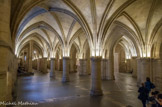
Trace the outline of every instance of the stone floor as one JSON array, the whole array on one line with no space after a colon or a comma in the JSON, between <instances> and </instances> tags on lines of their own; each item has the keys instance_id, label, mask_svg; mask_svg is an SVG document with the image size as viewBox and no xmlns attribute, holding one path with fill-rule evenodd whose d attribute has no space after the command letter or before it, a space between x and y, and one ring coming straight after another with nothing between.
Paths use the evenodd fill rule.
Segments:
<instances>
[{"instance_id":1,"label":"stone floor","mask_svg":"<svg viewBox=\"0 0 162 107\"><path fill-rule=\"evenodd\" d=\"M56 79L52 79L49 77L49 73L47 74L43 74L37 71L36 71L34 75L34 76L23 77L19 77L18 80L17 95L18 93L17 101L21 101L25 102L26 101L30 101L38 103L38 105L32 107L142 107L142 106L141 102L137 99L138 94L137 91L138 89L136 85L136 79L132 78L131 74L123 74L125 73L116 74L116 80L102 81L102 87L104 95L102 96L96 97L92 97L89 95L91 86L91 77L90 75L84 76L78 76L78 73L71 73L70 76L70 82L68 83L62 83L61 80L61 75L62 77L61 71L57 71L56 76L57 74ZM15 106L18 107L24 107L22 106Z\"/></svg>"}]
</instances>

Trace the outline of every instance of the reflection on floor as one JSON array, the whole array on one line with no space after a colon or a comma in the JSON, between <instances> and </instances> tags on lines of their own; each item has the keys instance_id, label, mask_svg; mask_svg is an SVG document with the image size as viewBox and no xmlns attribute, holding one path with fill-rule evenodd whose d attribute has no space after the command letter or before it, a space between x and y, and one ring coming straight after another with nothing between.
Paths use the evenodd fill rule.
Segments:
<instances>
[{"instance_id":1,"label":"reflection on floor","mask_svg":"<svg viewBox=\"0 0 162 107\"><path fill-rule=\"evenodd\" d=\"M89 95L90 91L91 83L91 76L87 75L88 76L78 76L78 73L74 73L70 74L70 82L68 83L62 83L61 80L61 75L62 77L61 71L57 71L56 76L57 74L56 79L52 79L49 77L49 73L47 74L43 74L39 72L35 72L34 76L23 77L19 77L18 81L17 94L18 94L17 101L29 101L36 102L38 103L37 107L128 107L126 106L133 107L142 107L141 103L137 98L138 94L137 91L138 89L136 85L136 79L132 78L131 74L127 74L119 73L121 74L116 74L116 80L112 81L102 81L102 87L104 95L99 97L92 97Z\"/></svg>"}]
</instances>

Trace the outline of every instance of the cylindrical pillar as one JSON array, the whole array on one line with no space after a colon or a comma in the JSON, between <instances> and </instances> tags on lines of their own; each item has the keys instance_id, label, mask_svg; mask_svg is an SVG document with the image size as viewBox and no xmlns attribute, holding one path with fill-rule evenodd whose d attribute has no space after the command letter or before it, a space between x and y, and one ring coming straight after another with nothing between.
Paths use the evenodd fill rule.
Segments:
<instances>
[{"instance_id":1,"label":"cylindrical pillar","mask_svg":"<svg viewBox=\"0 0 162 107\"><path fill-rule=\"evenodd\" d=\"M69 65L70 58L68 57L63 57L63 73L62 82L69 82L70 81L69 76L69 68L70 70Z\"/></svg>"},{"instance_id":2,"label":"cylindrical pillar","mask_svg":"<svg viewBox=\"0 0 162 107\"><path fill-rule=\"evenodd\" d=\"M0 91L0 101L6 101L8 98L7 93L7 89L11 87L7 87L7 78L9 78L9 76L7 76L8 68L9 70L9 64L11 60L12 50L12 45L10 29L10 20L11 0L4 0L0 1L0 88L1 86Z\"/></svg>"},{"instance_id":3,"label":"cylindrical pillar","mask_svg":"<svg viewBox=\"0 0 162 107\"><path fill-rule=\"evenodd\" d=\"M156 89L157 90L161 92L162 92L162 59L154 59L153 62L153 72L152 70L153 74L153 82L155 83Z\"/></svg>"},{"instance_id":4,"label":"cylindrical pillar","mask_svg":"<svg viewBox=\"0 0 162 107\"><path fill-rule=\"evenodd\" d=\"M131 66L133 71L132 74L133 77L137 77L137 59L136 58L138 57L132 57L131 62Z\"/></svg>"},{"instance_id":5,"label":"cylindrical pillar","mask_svg":"<svg viewBox=\"0 0 162 107\"><path fill-rule=\"evenodd\" d=\"M32 65L32 60L33 48L33 43L34 42L30 41L29 50L29 61L28 68L28 72L33 72Z\"/></svg>"},{"instance_id":6,"label":"cylindrical pillar","mask_svg":"<svg viewBox=\"0 0 162 107\"><path fill-rule=\"evenodd\" d=\"M70 59L70 73L75 72L75 61L74 60L76 59L72 58L74 59Z\"/></svg>"},{"instance_id":7,"label":"cylindrical pillar","mask_svg":"<svg viewBox=\"0 0 162 107\"><path fill-rule=\"evenodd\" d=\"M130 59L126 59L126 72L129 73L131 72L131 60Z\"/></svg>"},{"instance_id":8,"label":"cylindrical pillar","mask_svg":"<svg viewBox=\"0 0 162 107\"><path fill-rule=\"evenodd\" d=\"M37 71L41 70L39 69L40 67L40 59L38 57L37 62Z\"/></svg>"},{"instance_id":9,"label":"cylindrical pillar","mask_svg":"<svg viewBox=\"0 0 162 107\"><path fill-rule=\"evenodd\" d=\"M42 58L42 72L44 73L48 73L47 68L47 58Z\"/></svg>"},{"instance_id":10,"label":"cylindrical pillar","mask_svg":"<svg viewBox=\"0 0 162 107\"><path fill-rule=\"evenodd\" d=\"M115 79L114 74L114 59L113 55L109 57L108 62L108 79L110 80L114 80Z\"/></svg>"},{"instance_id":11,"label":"cylindrical pillar","mask_svg":"<svg viewBox=\"0 0 162 107\"><path fill-rule=\"evenodd\" d=\"M146 81L146 77L150 77L150 71L151 63L151 59L149 58L140 58L142 59L138 59L137 64L137 75L138 73L137 81L138 86L139 85L144 82Z\"/></svg>"},{"instance_id":12,"label":"cylindrical pillar","mask_svg":"<svg viewBox=\"0 0 162 107\"><path fill-rule=\"evenodd\" d=\"M79 59L79 64L78 68L79 74L80 76L87 75L87 60L85 59Z\"/></svg>"},{"instance_id":13,"label":"cylindrical pillar","mask_svg":"<svg viewBox=\"0 0 162 107\"><path fill-rule=\"evenodd\" d=\"M63 59L59 59L58 62L58 70L61 71L63 70L63 65L62 67L63 63Z\"/></svg>"},{"instance_id":14,"label":"cylindrical pillar","mask_svg":"<svg viewBox=\"0 0 162 107\"><path fill-rule=\"evenodd\" d=\"M50 71L50 77L56 78L55 77L55 58L51 58L51 62Z\"/></svg>"},{"instance_id":15,"label":"cylindrical pillar","mask_svg":"<svg viewBox=\"0 0 162 107\"><path fill-rule=\"evenodd\" d=\"M102 59L101 64L101 76L102 80L107 80L108 78L108 59Z\"/></svg>"},{"instance_id":16,"label":"cylindrical pillar","mask_svg":"<svg viewBox=\"0 0 162 107\"><path fill-rule=\"evenodd\" d=\"M89 57L87 60L87 71L88 75L91 75L91 62Z\"/></svg>"},{"instance_id":17,"label":"cylindrical pillar","mask_svg":"<svg viewBox=\"0 0 162 107\"><path fill-rule=\"evenodd\" d=\"M91 67L92 72L91 76L92 74L92 79L91 90L90 95L94 96L98 96L104 94L102 93L101 84L101 57L92 57L91 60L91 65L92 69Z\"/></svg>"}]
</instances>

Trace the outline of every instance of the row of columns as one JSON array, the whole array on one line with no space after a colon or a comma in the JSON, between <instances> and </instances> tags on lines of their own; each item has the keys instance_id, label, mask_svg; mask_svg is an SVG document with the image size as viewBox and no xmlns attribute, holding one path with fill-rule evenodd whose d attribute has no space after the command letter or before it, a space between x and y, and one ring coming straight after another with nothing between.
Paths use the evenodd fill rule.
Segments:
<instances>
[{"instance_id":1,"label":"row of columns","mask_svg":"<svg viewBox=\"0 0 162 107\"><path fill-rule=\"evenodd\" d=\"M92 57L91 60L91 66L92 82L91 91L91 95L102 95L101 82L101 80L113 80L114 78L114 67L113 60L112 58L108 59L103 59L100 57ZM137 58L133 57L135 58L130 59L131 66L133 70L132 76L135 77L137 77L137 85L140 85L141 83L146 81L146 77L150 77L154 82L161 81L162 84L162 76L157 75L161 70L162 72L162 61L160 60L153 60L149 58ZM70 58L68 57L63 57L62 62L63 60L63 71L62 82L69 82L70 80L69 76L70 68ZM85 59L79 59L80 66L79 64L78 69L78 71L80 76L87 75L87 60ZM50 75L51 77L55 77L55 66L56 60L53 58L51 58L51 62ZM47 58L42 58L43 61L41 66L42 72L46 73L47 71ZM157 73L151 73L154 71ZM157 77L158 77L158 79L154 78ZM59 60L61 61L60 58ZM154 70L152 71L150 70Z\"/></svg>"}]
</instances>

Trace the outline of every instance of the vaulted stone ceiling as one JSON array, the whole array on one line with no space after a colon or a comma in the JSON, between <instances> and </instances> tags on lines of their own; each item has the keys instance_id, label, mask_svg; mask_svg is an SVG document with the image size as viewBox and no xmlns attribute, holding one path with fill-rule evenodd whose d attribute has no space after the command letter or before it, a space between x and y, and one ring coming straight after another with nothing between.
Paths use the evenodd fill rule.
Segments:
<instances>
[{"instance_id":1,"label":"vaulted stone ceiling","mask_svg":"<svg viewBox=\"0 0 162 107\"><path fill-rule=\"evenodd\" d=\"M162 0L35 0L15 0L12 7L14 11L12 11L12 17L13 17L11 25L13 38L15 38L15 42L16 46L15 51L17 53L21 50L20 45L24 44L31 39L30 37L42 47L44 52L51 51L54 57L58 46L61 46L63 52L63 56L68 56L73 43L79 47L80 54L82 54L84 50L84 43L88 42L91 52L91 56L104 56L106 57L105 53L106 51L110 52L112 48L124 36L124 41L131 40L132 48L137 51L130 50L134 52L131 56L136 55L140 57L150 57L151 49L155 41L160 37L161 33L157 33L160 29L162 22ZM129 41L121 43L128 43Z\"/></svg>"}]
</instances>

